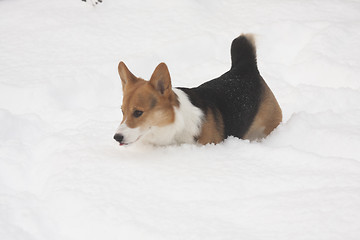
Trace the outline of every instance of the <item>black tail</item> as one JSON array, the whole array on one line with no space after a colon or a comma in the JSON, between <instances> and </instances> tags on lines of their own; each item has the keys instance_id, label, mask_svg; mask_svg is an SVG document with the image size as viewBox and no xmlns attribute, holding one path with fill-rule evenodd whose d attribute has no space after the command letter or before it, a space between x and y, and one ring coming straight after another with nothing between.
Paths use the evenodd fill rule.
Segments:
<instances>
[{"instance_id":1,"label":"black tail","mask_svg":"<svg viewBox=\"0 0 360 240\"><path fill-rule=\"evenodd\" d=\"M242 34L237 38L233 40L231 47L231 56L232 64L231 69L248 70L257 70L256 53L256 49L253 35L249 34Z\"/></svg>"}]
</instances>

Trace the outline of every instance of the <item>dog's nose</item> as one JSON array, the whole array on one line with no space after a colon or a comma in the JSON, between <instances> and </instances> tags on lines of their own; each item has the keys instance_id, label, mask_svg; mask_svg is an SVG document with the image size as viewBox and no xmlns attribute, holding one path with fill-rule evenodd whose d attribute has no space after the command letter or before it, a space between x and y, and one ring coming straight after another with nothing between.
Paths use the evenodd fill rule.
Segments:
<instances>
[{"instance_id":1,"label":"dog's nose","mask_svg":"<svg viewBox=\"0 0 360 240\"><path fill-rule=\"evenodd\" d=\"M122 143L124 136L122 134L118 134L118 133L114 135L114 139L120 143Z\"/></svg>"}]
</instances>

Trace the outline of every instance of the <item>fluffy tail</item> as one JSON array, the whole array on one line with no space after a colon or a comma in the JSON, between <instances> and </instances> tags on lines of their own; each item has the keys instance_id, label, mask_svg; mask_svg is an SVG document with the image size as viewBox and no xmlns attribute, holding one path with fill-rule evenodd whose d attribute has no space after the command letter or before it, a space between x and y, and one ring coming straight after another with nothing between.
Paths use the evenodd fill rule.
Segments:
<instances>
[{"instance_id":1,"label":"fluffy tail","mask_svg":"<svg viewBox=\"0 0 360 240\"><path fill-rule=\"evenodd\" d=\"M231 56L232 64L231 69L252 70L256 69L257 71L256 53L256 49L255 45L254 36L251 34L242 34L237 38L233 40L231 47Z\"/></svg>"}]
</instances>

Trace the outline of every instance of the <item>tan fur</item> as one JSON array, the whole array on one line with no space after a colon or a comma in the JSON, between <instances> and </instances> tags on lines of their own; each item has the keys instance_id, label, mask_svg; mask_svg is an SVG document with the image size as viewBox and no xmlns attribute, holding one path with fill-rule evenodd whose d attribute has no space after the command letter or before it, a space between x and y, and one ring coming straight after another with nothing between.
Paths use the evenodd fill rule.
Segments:
<instances>
[{"instance_id":1,"label":"tan fur","mask_svg":"<svg viewBox=\"0 0 360 240\"><path fill-rule=\"evenodd\" d=\"M262 78L261 84L262 82L262 94L259 109L248 131L244 136L243 139L255 140L260 139L269 135L271 131L277 127L282 120L282 112L280 107L277 101L272 92L268 86Z\"/></svg>"},{"instance_id":2,"label":"tan fur","mask_svg":"<svg viewBox=\"0 0 360 240\"><path fill-rule=\"evenodd\" d=\"M254 48L255 53L256 51L256 47L254 46L256 46L255 42L255 38L254 34L248 33L246 34L241 34L246 37L246 39L250 41L250 42Z\"/></svg>"},{"instance_id":3,"label":"tan fur","mask_svg":"<svg viewBox=\"0 0 360 240\"><path fill-rule=\"evenodd\" d=\"M203 122L202 128L198 141L201 144L215 143L216 144L222 141L223 141L224 137L223 133L224 129L224 126L222 118L220 113L219 112L213 113L212 109L208 109L204 123ZM215 119L214 113L215 115L216 113L216 118L219 119L220 124L219 125Z\"/></svg>"},{"instance_id":4,"label":"tan fur","mask_svg":"<svg viewBox=\"0 0 360 240\"><path fill-rule=\"evenodd\" d=\"M123 117L122 124L125 120L128 127L133 128L140 127L145 129L151 126L162 126L170 124L174 122L175 118L174 106L179 106L176 95L172 90L170 76L167 68L165 64L160 64L155 70L149 82L139 78L135 77L128 69L124 63L120 61L118 69L123 85L123 106L122 104ZM133 116L135 110L143 111L143 114L137 118Z\"/></svg>"}]
</instances>

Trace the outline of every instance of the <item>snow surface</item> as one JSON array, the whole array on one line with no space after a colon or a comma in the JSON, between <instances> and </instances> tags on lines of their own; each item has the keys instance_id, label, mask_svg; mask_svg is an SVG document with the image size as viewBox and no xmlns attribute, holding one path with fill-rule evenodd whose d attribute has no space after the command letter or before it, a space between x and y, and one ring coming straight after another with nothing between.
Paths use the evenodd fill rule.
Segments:
<instances>
[{"instance_id":1,"label":"snow surface","mask_svg":"<svg viewBox=\"0 0 360 240\"><path fill-rule=\"evenodd\" d=\"M0 239L44 240L85 239L153 239L157 240L188 239L200 240L311 239L315 240L360 239L360 2L347 0L305 1L174 0L132 1L105 0L95 7L79 0L0 0ZM148 79L158 63L162 61L168 63L174 86L194 86L218 76L227 71L230 65L229 49L231 41L242 32L256 33L259 69L276 96L283 110L284 122L262 143L229 138L223 144L202 146L188 145L157 148L145 147L119 147L112 137L122 117L120 109L122 96L121 83L117 73L117 63L123 59L134 74Z\"/></svg>"}]
</instances>

